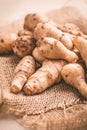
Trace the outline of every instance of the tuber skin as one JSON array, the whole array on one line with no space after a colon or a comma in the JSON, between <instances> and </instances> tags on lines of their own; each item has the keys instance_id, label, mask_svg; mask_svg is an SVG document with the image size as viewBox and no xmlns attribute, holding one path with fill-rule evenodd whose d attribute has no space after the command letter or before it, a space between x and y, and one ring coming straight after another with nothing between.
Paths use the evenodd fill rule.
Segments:
<instances>
[{"instance_id":1,"label":"tuber skin","mask_svg":"<svg viewBox=\"0 0 87 130\"><path fill-rule=\"evenodd\" d=\"M12 47L14 43L17 38L17 34L13 33L4 33L0 34L0 54L7 54L12 52Z\"/></svg>"},{"instance_id":2,"label":"tuber skin","mask_svg":"<svg viewBox=\"0 0 87 130\"><path fill-rule=\"evenodd\" d=\"M14 71L15 75L12 81L11 85L10 89L11 87L11 92L15 93L15 94L21 91L29 76L31 76L35 71L35 61L33 57L29 56L25 56L19 63L16 67Z\"/></svg>"},{"instance_id":3,"label":"tuber skin","mask_svg":"<svg viewBox=\"0 0 87 130\"><path fill-rule=\"evenodd\" d=\"M18 36L29 36L33 37L33 33L30 31L26 30L22 29L24 30L19 30L18 32Z\"/></svg>"},{"instance_id":4,"label":"tuber skin","mask_svg":"<svg viewBox=\"0 0 87 130\"><path fill-rule=\"evenodd\" d=\"M66 64L66 62L62 60L45 60L43 63L42 67L36 71L33 75L29 77L26 83L27 84L25 84L23 89L26 95L31 95L43 92L43 91L52 85L56 82L60 82L61 80L61 73L60 75L62 67Z\"/></svg>"},{"instance_id":5,"label":"tuber skin","mask_svg":"<svg viewBox=\"0 0 87 130\"><path fill-rule=\"evenodd\" d=\"M67 33L65 33L60 30L55 26L54 26L48 22L46 23L39 23L34 30L34 37L37 41L38 40L44 37L52 37L62 42L63 45L64 43L64 46L67 46L65 47L71 50L73 49L73 45L72 40L73 40L73 36Z\"/></svg>"},{"instance_id":6,"label":"tuber skin","mask_svg":"<svg viewBox=\"0 0 87 130\"><path fill-rule=\"evenodd\" d=\"M45 57L49 59L63 59L69 62L77 62L78 58L78 56L73 52L69 50L59 41L53 38L49 37L45 37L41 39L36 43L38 47L40 53Z\"/></svg>"},{"instance_id":7,"label":"tuber skin","mask_svg":"<svg viewBox=\"0 0 87 130\"><path fill-rule=\"evenodd\" d=\"M43 62L46 58L41 54L40 53L38 47L37 47L33 50L32 54L36 61L38 61L41 65Z\"/></svg>"},{"instance_id":8,"label":"tuber skin","mask_svg":"<svg viewBox=\"0 0 87 130\"><path fill-rule=\"evenodd\" d=\"M82 58L84 61L86 65L87 68L87 40L82 37L78 36L73 40L73 42L74 46L78 49L80 53Z\"/></svg>"},{"instance_id":9,"label":"tuber skin","mask_svg":"<svg viewBox=\"0 0 87 130\"><path fill-rule=\"evenodd\" d=\"M85 80L85 73L83 67L79 64L75 63L71 63L66 65L62 68L61 74L66 83L69 83L67 84L71 85L77 89L83 96L87 98L87 84Z\"/></svg>"},{"instance_id":10,"label":"tuber skin","mask_svg":"<svg viewBox=\"0 0 87 130\"><path fill-rule=\"evenodd\" d=\"M57 28L64 32L66 32L73 35L78 35L81 31L79 27L75 24L69 23L64 23L66 24L57 25Z\"/></svg>"},{"instance_id":11,"label":"tuber skin","mask_svg":"<svg viewBox=\"0 0 87 130\"><path fill-rule=\"evenodd\" d=\"M73 35L78 36L80 36L86 39L87 39L87 35L82 32L79 27L75 24L70 23L66 23L66 24L57 25L57 28L64 32L66 32Z\"/></svg>"},{"instance_id":12,"label":"tuber skin","mask_svg":"<svg viewBox=\"0 0 87 130\"><path fill-rule=\"evenodd\" d=\"M44 23L48 21L47 17L46 17L39 13L30 13L26 15L24 21L24 29L34 31L34 29L38 23Z\"/></svg>"},{"instance_id":13,"label":"tuber skin","mask_svg":"<svg viewBox=\"0 0 87 130\"><path fill-rule=\"evenodd\" d=\"M17 38L13 46L13 50L14 54L15 54L19 57L22 58L27 55L31 54L36 45L36 43L35 39L30 36L21 36Z\"/></svg>"}]
</instances>

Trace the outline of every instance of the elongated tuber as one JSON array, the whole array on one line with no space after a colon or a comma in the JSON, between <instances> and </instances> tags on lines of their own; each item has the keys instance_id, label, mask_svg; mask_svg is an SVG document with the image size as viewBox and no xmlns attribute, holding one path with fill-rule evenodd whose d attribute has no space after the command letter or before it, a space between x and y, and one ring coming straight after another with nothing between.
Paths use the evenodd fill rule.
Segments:
<instances>
[{"instance_id":1,"label":"elongated tuber","mask_svg":"<svg viewBox=\"0 0 87 130\"><path fill-rule=\"evenodd\" d=\"M32 32L38 23L43 23L48 21L47 17L46 17L39 13L30 13L26 15L24 21L24 29L31 30Z\"/></svg>"},{"instance_id":2,"label":"elongated tuber","mask_svg":"<svg viewBox=\"0 0 87 130\"><path fill-rule=\"evenodd\" d=\"M87 84L85 80L85 74L84 70L80 64L74 63L75 64L72 63L70 64L65 65L62 69L61 74L66 83L70 84L71 85L77 89L84 97L87 97Z\"/></svg>"},{"instance_id":3,"label":"elongated tuber","mask_svg":"<svg viewBox=\"0 0 87 130\"><path fill-rule=\"evenodd\" d=\"M31 95L42 92L46 89L52 85L56 82L59 82L61 79L61 75L60 73L62 68L66 63L65 61L61 60L45 60L43 63L42 67L36 71L33 75L29 77L27 82L24 86L24 89L23 89L25 93L25 94L30 95Z\"/></svg>"},{"instance_id":4,"label":"elongated tuber","mask_svg":"<svg viewBox=\"0 0 87 130\"><path fill-rule=\"evenodd\" d=\"M38 40L44 37L52 37L56 39L61 41L68 49L72 50L73 49L73 45L72 41L73 39L72 35L71 35L67 33L65 33L60 30L55 26L54 26L48 22L49 23L39 23L34 30L34 37L37 41Z\"/></svg>"},{"instance_id":5,"label":"elongated tuber","mask_svg":"<svg viewBox=\"0 0 87 130\"><path fill-rule=\"evenodd\" d=\"M36 43L35 39L30 36L21 36L17 38L13 46L13 50L16 55L21 58L27 55L31 54L36 45L35 43Z\"/></svg>"},{"instance_id":6,"label":"elongated tuber","mask_svg":"<svg viewBox=\"0 0 87 130\"><path fill-rule=\"evenodd\" d=\"M17 93L21 91L29 76L31 76L35 71L35 62L33 57L29 56L25 56L19 63L16 67L14 71L15 75L12 81L11 86L11 90L13 93Z\"/></svg>"},{"instance_id":7,"label":"elongated tuber","mask_svg":"<svg viewBox=\"0 0 87 130\"><path fill-rule=\"evenodd\" d=\"M73 41L73 43L77 49L78 49L80 53L82 58L84 61L86 65L87 68L87 40L79 36L77 36Z\"/></svg>"},{"instance_id":8,"label":"elongated tuber","mask_svg":"<svg viewBox=\"0 0 87 130\"><path fill-rule=\"evenodd\" d=\"M61 31L65 32L75 35L79 35L77 34L81 32L81 31L79 27L75 24L69 23L64 23L66 24L61 24L57 25L58 29L63 30Z\"/></svg>"},{"instance_id":9,"label":"elongated tuber","mask_svg":"<svg viewBox=\"0 0 87 130\"><path fill-rule=\"evenodd\" d=\"M7 53L11 53L12 51L12 47L14 43L17 38L17 35L14 33L2 33L4 34L0 34L0 54L1 54L5 53L3 54Z\"/></svg>"},{"instance_id":10,"label":"elongated tuber","mask_svg":"<svg viewBox=\"0 0 87 130\"><path fill-rule=\"evenodd\" d=\"M40 53L45 57L51 59L64 59L69 62L76 62L78 60L78 56L73 52L69 50L59 41L53 38L47 37L43 37L45 38L40 39L37 43L38 48Z\"/></svg>"},{"instance_id":11,"label":"elongated tuber","mask_svg":"<svg viewBox=\"0 0 87 130\"><path fill-rule=\"evenodd\" d=\"M65 23L67 24L62 25L64 24L57 26L58 28L59 29L63 31L63 32L67 32L68 33L76 36L80 36L86 39L87 39L87 35L82 32L79 27L75 24L69 23Z\"/></svg>"}]
</instances>

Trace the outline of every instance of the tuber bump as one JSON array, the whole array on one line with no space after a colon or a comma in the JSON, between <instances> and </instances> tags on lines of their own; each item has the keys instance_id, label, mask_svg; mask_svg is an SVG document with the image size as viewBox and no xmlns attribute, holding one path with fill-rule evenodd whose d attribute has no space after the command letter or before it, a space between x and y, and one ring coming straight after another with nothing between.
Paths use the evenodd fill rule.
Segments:
<instances>
[{"instance_id":1,"label":"tuber bump","mask_svg":"<svg viewBox=\"0 0 87 130\"><path fill-rule=\"evenodd\" d=\"M36 61L38 61L41 65L43 62L46 58L41 54L40 53L38 47L37 47L33 50L32 54Z\"/></svg>"},{"instance_id":2,"label":"tuber bump","mask_svg":"<svg viewBox=\"0 0 87 130\"><path fill-rule=\"evenodd\" d=\"M33 37L33 33L30 31L26 30L22 29L24 30L19 30L18 32L18 36L24 36L25 35Z\"/></svg>"}]
</instances>

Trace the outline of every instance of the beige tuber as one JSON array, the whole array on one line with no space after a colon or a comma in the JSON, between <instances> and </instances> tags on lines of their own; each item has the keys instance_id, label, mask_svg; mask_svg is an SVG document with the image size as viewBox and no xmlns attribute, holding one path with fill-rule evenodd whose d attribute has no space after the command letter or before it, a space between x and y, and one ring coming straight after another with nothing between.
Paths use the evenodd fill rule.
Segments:
<instances>
[{"instance_id":1,"label":"beige tuber","mask_svg":"<svg viewBox=\"0 0 87 130\"><path fill-rule=\"evenodd\" d=\"M7 53L11 53L12 51L12 47L14 43L17 38L17 35L14 33L2 33L4 34L0 34L0 54Z\"/></svg>"},{"instance_id":2,"label":"beige tuber","mask_svg":"<svg viewBox=\"0 0 87 130\"><path fill-rule=\"evenodd\" d=\"M27 82L24 86L24 89L23 89L25 93L25 94L30 95L31 95L42 92L49 87L55 83L60 81L61 79L61 73L60 75L62 67L66 64L66 62L62 60L45 60L43 63L42 67L36 71L33 75L29 77Z\"/></svg>"},{"instance_id":3,"label":"beige tuber","mask_svg":"<svg viewBox=\"0 0 87 130\"><path fill-rule=\"evenodd\" d=\"M82 37L79 36L75 38L73 42L74 46L78 49L81 55L81 56L84 61L86 65L87 68L87 40Z\"/></svg>"},{"instance_id":4,"label":"beige tuber","mask_svg":"<svg viewBox=\"0 0 87 130\"><path fill-rule=\"evenodd\" d=\"M29 77L30 76L35 72L35 62L33 57L29 56L25 56L19 63L16 67L14 71L15 75L12 81L11 86L11 90L13 93L17 93L21 91L24 85L27 81L27 80Z\"/></svg>"},{"instance_id":5,"label":"beige tuber","mask_svg":"<svg viewBox=\"0 0 87 130\"><path fill-rule=\"evenodd\" d=\"M24 29L33 31L37 24L39 23L43 23L48 21L47 17L46 17L39 13L30 13L26 15L24 21Z\"/></svg>"},{"instance_id":6,"label":"beige tuber","mask_svg":"<svg viewBox=\"0 0 87 130\"><path fill-rule=\"evenodd\" d=\"M19 37L18 37L14 43L13 47L13 51L17 56L21 58L27 55L31 54L36 45L36 43L35 39L30 36L21 36Z\"/></svg>"},{"instance_id":7,"label":"beige tuber","mask_svg":"<svg viewBox=\"0 0 87 130\"><path fill-rule=\"evenodd\" d=\"M60 30L55 26L54 26L48 22L46 23L39 23L34 30L34 37L37 41L38 40L44 37L52 37L62 42L68 49L72 50L73 49L73 45L72 40L73 40L73 36L67 33L65 33Z\"/></svg>"},{"instance_id":8,"label":"beige tuber","mask_svg":"<svg viewBox=\"0 0 87 130\"><path fill-rule=\"evenodd\" d=\"M85 74L84 70L80 64L74 63L75 64L72 63L70 64L65 65L62 69L61 74L66 83L70 84L71 85L77 89L84 97L87 97L87 84L85 80Z\"/></svg>"},{"instance_id":9,"label":"beige tuber","mask_svg":"<svg viewBox=\"0 0 87 130\"><path fill-rule=\"evenodd\" d=\"M59 41L53 38L49 37L45 37L41 39L37 42L37 45L40 53L45 57L51 59L63 59L69 62L77 62L78 58L78 56L73 52L69 50Z\"/></svg>"},{"instance_id":10,"label":"beige tuber","mask_svg":"<svg viewBox=\"0 0 87 130\"><path fill-rule=\"evenodd\" d=\"M24 30L19 30L18 32L18 36L29 36L33 37L33 35L32 31L25 30L23 29Z\"/></svg>"}]
</instances>

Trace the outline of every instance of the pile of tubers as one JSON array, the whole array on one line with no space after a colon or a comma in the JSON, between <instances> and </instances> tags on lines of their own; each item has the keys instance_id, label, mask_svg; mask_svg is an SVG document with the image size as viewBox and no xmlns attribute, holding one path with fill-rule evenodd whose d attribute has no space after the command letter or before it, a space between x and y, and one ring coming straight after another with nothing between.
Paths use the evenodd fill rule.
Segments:
<instances>
[{"instance_id":1,"label":"pile of tubers","mask_svg":"<svg viewBox=\"0 0 87 130\"><path fill-rule=\"evenodd\" d=\"M21 30L16 34L5 34L9 36L8 37L4 37L0 36L0 53L7 53L14 52L14 54L21 58L21 59L16 67L14 71L15 75L12 81L10 86L11 92L15 93L16 94L23 90L26 95L31 95L43 92L46 89L54 84L60 82L62 78L66 83L74 87L79 91L81 95L87 98L87 88L86 77L87 57L87 36L81 32L81 30L75 25L68 23L64 25L60 26L58 25L41 14L37 13L30 13L25 16L24 21L23 30Z\"/></svg>"}]
</instances>

